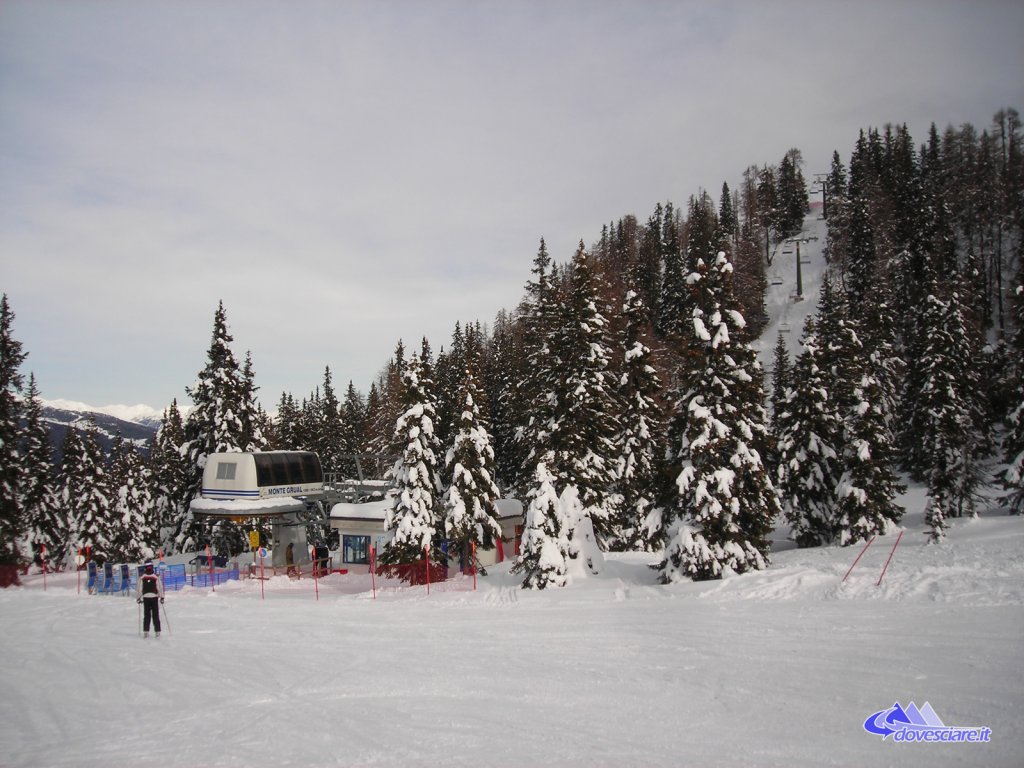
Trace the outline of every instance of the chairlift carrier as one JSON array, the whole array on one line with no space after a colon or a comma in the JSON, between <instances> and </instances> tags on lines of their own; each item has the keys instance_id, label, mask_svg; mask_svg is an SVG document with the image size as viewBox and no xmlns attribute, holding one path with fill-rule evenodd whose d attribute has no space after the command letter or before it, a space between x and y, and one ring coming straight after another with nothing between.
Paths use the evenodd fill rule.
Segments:
<instances>
[{"instance_id":1,"label":"chairlift carrier","mask_svg":"<svg viewBox=\"0 0 1024 768\"><path fill-rule=\"evenodd\" d=\"M315 495L324 492L324 477L318 454L311 452L279 451L261 452L231 452L210 454L204 470L201 494L207 499L230 500L253 500Z\"/></svg>"}]
</instances>

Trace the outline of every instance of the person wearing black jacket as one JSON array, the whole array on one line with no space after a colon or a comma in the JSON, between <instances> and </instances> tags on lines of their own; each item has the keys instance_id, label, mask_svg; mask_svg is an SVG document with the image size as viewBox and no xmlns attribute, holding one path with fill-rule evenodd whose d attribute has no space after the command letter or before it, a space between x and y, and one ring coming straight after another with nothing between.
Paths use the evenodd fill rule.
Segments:
<instances>
[{"instance_id":1,"label":"person wearing black jacket","mask_svg":"<svg viewBox=\"0 0 1024 768\"><path fill-rule=\"evenodd\" d=\"M150 626L152 622L156 638L160 636L161 628L159 607L164 601L164 590L162 580L154 571L152 562L148 561L145 564L145 572L140 576L137 587L137 603L144 605L143 637L148 637Z\"/></svg>"}]
</instances>

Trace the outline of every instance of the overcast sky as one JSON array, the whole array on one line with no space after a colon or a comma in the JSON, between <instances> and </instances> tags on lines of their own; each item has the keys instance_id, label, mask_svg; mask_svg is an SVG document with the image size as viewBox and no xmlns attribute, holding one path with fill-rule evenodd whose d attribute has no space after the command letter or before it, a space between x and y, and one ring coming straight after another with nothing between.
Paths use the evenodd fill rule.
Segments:
<instances>
[{"instance_id":1,"label":"overcast sky","mask_svg":"<svg viewBox=\"0 0 1024 768\"><path fill-rule=\"evenodd\" d=\"M205 362L217 301L224 300L239 359L250 349L263 404L273 409L283 390L305 397L330 365L339 391L351 380L365 392L401 337L411 346L427 335L436 351L448 343L455 321L488 320L519 301L541 235L558 261L570 258L578 240L595 241L603 224L632 212L643 222L662 199L682 204L698 190L737 184L746 165L778 161L791 146L802 148L807 174L826 170L834 148L847 160L859 128L905 121L919 143L932 122L987 126L997 108L1024 108L1024 2L625 2L231 1L187 2L0 0L0 286L16 314L15 330L46 399L165 406L192 384Z\"/></svg>"}]
</instances>

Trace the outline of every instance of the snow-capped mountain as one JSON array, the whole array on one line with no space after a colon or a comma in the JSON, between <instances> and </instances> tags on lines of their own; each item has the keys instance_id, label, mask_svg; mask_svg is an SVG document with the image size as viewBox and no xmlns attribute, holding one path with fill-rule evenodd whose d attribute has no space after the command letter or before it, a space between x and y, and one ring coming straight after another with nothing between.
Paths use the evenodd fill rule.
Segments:
<instances>
[{"instance_id":1,"label":"snow-capped mountain","mask_svg":"<svg viewBox=\"0 0 1024 768\"><path fill-rule=\"evenodd\" d=\"M159 428L162 413L146 405L126 406L119 405L100 407L95 407L82 403L64 400L41 401L44 421L49 425L50 438L55 454L55 460L59 461L61 445L69 428L84 429L91 418L96 424L98 441L105 452L109 452L114 440L118 434L137 445L140 449L147 450L149 441Z\"/></svg>"},{"instance_id":2,"label":"snow-capped mountain","mask_svg":"<svg viewBox=\"0 0 1024 768\"><path fill-rule=\"evenodd\" d=\"M126 405L91 406L84 403L60 399L55 400L43 400L43 406L66 412L78 412L86 414L100 414L112 417L121 421L157 428L162 418L162 411L144 404Z\"/></svg>"}]
</instances>

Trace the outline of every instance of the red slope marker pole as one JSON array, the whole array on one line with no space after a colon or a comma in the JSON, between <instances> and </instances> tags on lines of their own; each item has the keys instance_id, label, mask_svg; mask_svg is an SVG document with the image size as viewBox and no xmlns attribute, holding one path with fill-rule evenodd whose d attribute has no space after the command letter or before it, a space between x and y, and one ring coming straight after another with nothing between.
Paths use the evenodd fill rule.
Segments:
<instances>
[{"instance_id":1,"label":"red slope marker pole","mask_svg":"<svg viewBox=\"0 0 1024 768\"><path fill-rule=\"evenodd\" d=\"M430 591L430 572L429 568L430 564L429 559L429 549L425 547L424 552L426 571L426 592L429 597Z\"/></svg>"},{"instance_id":2,"label":"red slope marker pole","mask_svg":"<svg viewBox=\"0 0 1024 768\"><path fill-rule=\"evenodd\" d=\"M893 547L877 582L876 583L876 587L880 585L882 581L896 549L905 530L902 528Z\"/></svg>"},{"instance_id":3,"label":"red slope marker pole","mask_svg":"<svg viewBox=\"0 0 1024 768\"><path fill-rule=\"evenodd\" d=\"M844 584L848 577L868 548L874 541L877 537L877 533L868 541L843 577L842 581Z\"/></svg>"}]
</instances>

